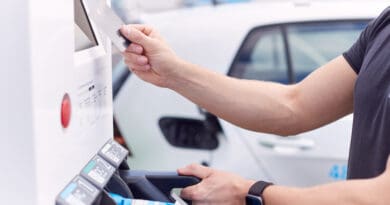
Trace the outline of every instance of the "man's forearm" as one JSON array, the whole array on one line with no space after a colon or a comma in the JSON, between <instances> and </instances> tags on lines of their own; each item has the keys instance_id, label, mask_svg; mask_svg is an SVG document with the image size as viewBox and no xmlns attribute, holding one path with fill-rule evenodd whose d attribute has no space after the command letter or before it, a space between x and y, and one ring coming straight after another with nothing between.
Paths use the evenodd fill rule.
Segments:
<instances>
[{"instance_id":1,"label":"man's forearm","mask_svg":"<svg viewBox=\"0 0 390 205\"><path fill-rule=\"evenodd\" d=\"M182 67L182 72L170 87L187 98L216 115L232 123L245 128L257 131L286 135L295 131L288 128L296 128L293 123L295 122L293 113L289 106L291 90L293 86L288 86L274 83L235 79L198 67L198 66L183 62Z\"/></svg>"},{"instance_id":2,"label":"man's forearm","mask_svg":"<svg viewBox=\"0 0 390 205\"><path fill-rule=\"evenodd\" d=\"M222 75L216 73L182 61L176 64L171 65L181 69L171 69L176 71L169 80L168 87L178 92L202 107L222 118L239 126L255 131L272 133L282 135L290 135L314 129L333 121L352 112L353 104L353 92L356 75L344 58L340 56L315 71L302 81L294 85L283 85L277 83L235 79Z\"/></svg>"},{"instance_id":3,"label":"man's forearm","mask_svg":"<svg viewBox=\"0 0 390 205\"><path fill-rule=\"evenodd\" d=\"M291 188L279 186L271 186L265 189L263 193L264 204L267 205L333 205L337 204L348 205L385 205L390 203L388 184L383 176L377 178L362 180L353 180L340 182L309 188Z\"/></svg>"}]
</instances>

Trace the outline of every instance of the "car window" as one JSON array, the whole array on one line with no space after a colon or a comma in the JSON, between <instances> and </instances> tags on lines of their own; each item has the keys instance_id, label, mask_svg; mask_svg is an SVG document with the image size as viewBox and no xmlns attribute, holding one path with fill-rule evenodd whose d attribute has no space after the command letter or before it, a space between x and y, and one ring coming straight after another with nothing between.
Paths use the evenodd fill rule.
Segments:
<instances>
[{"instance_id":1,"label":"car window","mask_svg":"<svg viewBox=\"0 0 390 205\"><path fill-rule=\"evenodd\" d=\"M341 22L320 22L314 23L294 24L286 26L286 32L290 50L292 67L294 71L296 82L298 82L304 78L315 69L328 62L332 59L340 55L351 47L352 45L357 39L359 35L366 25L367 21L345 21Z\"/></svg>"},{"instance_id":2,"label":"car window","mask_svg":"<svg viewBox=\"0 0 390 205\"><path fill-rule=\"evenodd\" d=\"M249 34L241 48L231 69L230 75L235 77L247 79L266 80L275 81L283 83L289 83L288 72L288 67L286 59L286 52L282 32L279 26L273 28L269 28L257 30L254 30Z\"/></svg>"},{"instance_id":3,"label":"car window","mask_svg":"<svg viewBox=\"0 0 390 205\"><path fill-rule=\"evenodd\" d=\"M315 69L328 62L332 59L340 55L351 47L367 24L369 20L351 20L349 21L334 21L312 22L285 24L254 28L247 36L238 52L229 72L230 76L246 79L250 79L279 82L284 84L299 82Z\"/></svg>"}]
</instances>

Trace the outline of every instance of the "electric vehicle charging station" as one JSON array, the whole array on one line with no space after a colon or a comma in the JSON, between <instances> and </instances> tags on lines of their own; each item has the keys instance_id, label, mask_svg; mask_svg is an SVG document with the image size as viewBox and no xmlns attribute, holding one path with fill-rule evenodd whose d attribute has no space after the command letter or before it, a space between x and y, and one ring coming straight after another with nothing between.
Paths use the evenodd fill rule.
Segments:
<instances>
[{"instance_id":1,"label":"electric vehicle charging station","mask_svg":"<svg viewBox=\"0 0 390 205\"><path fill-rule=\"evenodd\" d=\"M11 58L2 60L9 69L1 78L7 85L6 105L2 117L2 122L7 122L1 129L6 143L1 152L1 161L6 166L0 177L2 204L53 204L58 193L66 184L108 139L112 138L112 126L111 44L108 39L95 30L82 11L80 1L40 0L5 0L6 13L2 20L7 19L3 29L10 31L0 35L7 41L6 50L1 54Z\"/></svg>"},{"instance_id":2,"label":"electric vehicle charging station","mask_svg":"<svg viewBox=\"0 0 390 205\"><path fill-rule=\"evenodd\" d=\"M88 7L80 0L68 1L50 0L6 0L3 4L10 9L5 12L7 18L15 21L0 20L6 32L0 35L6 39L4 57L1 61L9 70L1 76L2 88L5 88L6 98L2 103L2 124L0 128L3 140L6 144L0 151L0 158L3 170L0 175L1 204L22 204L43 205L55 203L59 205L75 204L96 205L102 204L109 205L116 204L106 191L119 194L123 197L135 197L157 201L174 202L181 199L169 197L172 188L182 188L200 182L196 178L189 176L180 176L175 172L164 172L136 171L130 170L126 162L127 152L112 140L113 134L111 43L110 39L99 31L95 24L89 19ZM109 6L108 0L99 0L104 2Z\"/></svg>"}]
</instances>

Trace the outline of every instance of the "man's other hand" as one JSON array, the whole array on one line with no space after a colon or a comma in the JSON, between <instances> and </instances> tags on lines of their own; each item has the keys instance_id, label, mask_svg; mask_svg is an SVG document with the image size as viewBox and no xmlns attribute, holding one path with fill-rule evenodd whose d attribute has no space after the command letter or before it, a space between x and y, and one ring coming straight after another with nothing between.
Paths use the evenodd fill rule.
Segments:
<instances>
[{"instance_id":1,"label":"man's other hand","mask_svg":"<svg viewBox=\"0 0 390 205\"><path fill-rule=\"evenodd\" d=\"M245 198L249 189L256 181L247 180L237 175L217 170L195 164L185 167L178 170L179 174L182 175L195 176L202 179L202 180L199 184L183 189L181 193L181 197L188 199L193 201L193 204L199 205L200 204L213 204L236 205L240 204L241 205L245 204Z\"/></svg>"}]
</instances>

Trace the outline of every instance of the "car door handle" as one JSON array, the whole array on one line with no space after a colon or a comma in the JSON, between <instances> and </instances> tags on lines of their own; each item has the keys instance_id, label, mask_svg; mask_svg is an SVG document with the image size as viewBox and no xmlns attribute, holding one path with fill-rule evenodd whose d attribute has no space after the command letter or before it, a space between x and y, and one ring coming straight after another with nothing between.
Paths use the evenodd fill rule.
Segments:
<instances>
[{"instance_id":1,"label":"car door handle","mask_svg":"<svg viewBox=\"0 0 390 205\"><path fill-rule=\"evenodd\" d=\"M293 137L287 138L277 137L269 138L265 138L259 139L259 145L272 149L277 150L301 150L301 151L313 149L315 146L315 144L313 140L311 140L295 136Z\"/></svg>"}]
</instances>

